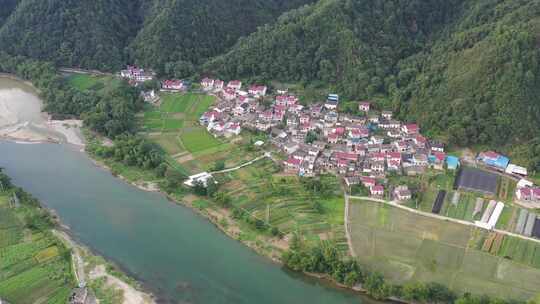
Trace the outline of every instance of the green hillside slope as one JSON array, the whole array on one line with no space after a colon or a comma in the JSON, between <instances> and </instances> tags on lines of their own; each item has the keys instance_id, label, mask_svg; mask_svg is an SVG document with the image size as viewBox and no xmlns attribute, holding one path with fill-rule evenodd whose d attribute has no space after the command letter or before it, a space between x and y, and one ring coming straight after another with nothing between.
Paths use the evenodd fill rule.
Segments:
<instances>
[{"instance_id":1,"label":"green hillside slope","mask_svg":"<svg viewBox=\"0 0 540 304\"><path fill-rule=\"evenodd\" d=\"M239 0L229 1L207 0L202 1L184 0L95 0L91 1L75 0L21 0L14 11L16 0L7 0L0 5L0 36L0 49L14 55L22 55L37 59L51 61L63 66L73 66L106 70L116 70L127 63L135 61L163 72L166 63L171 62L181 67L183 61L198 63L208 57L217 55L234 44L239 37L255 31L257 26L273 21L281 12L315 0L296 0L292 1L278 0L265 1Z\"/></svg>"},{"instance_id":2,"label":"green hillside slope","mask_svg":"<svg viewBox=\"0 0 540 304\"><path fill-rule=\"evenodd\" d=\"M130 49L136 62L145 66L151 66L161 72L180 77L188 75L194 71L194 64L198 64L209 57L218 55L236 42L238 38L254 31L257 26L271 22L283 12L314 0L296 0L292 1L278 0L235 0L223 1L215 0L185 1L172 0L157 2L152 10L152 17L147 18L145 25L131 45Z\"/></svg>"},{"instance_id":3,"label":"green hillside slope","mask_svg":"<svg viewBox=\"0 0 540 304\"><path fill-rule=\"evenodd\" d=\"M8 18L15 8L17 4L18 0L4 0L0 6L0 26L2 26L6 20Z\"/></svg>"}]
</instances>

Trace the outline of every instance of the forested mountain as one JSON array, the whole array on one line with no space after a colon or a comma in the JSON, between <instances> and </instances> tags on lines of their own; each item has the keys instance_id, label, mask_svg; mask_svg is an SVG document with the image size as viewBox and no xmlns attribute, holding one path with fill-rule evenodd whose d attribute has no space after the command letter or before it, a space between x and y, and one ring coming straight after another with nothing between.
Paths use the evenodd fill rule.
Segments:
<instances>
[{"instance_id":1,"label":"forested mountain","mask_svg":"<svg viewBox=\"0 0 540 304\"><path fill-rule=\"evenodd\" d=\"M0 24L7 20L0 29L0 49L14 55L23 55L37 59L52 61L60 65L109 70L115 70L128 63L135 61L163 72L167 62L172 62L174 67L179 66L178 70L192 62L196 64L209 57L217 55L234 44L239 37L255 31L257 26L272 21L284 11L313 0L233 0L229 1L215 0L67 0L3 0L0 6Z\"/></svg>"},{"instance_id":2,"label":"forested mountain","mask_svg":"<svg viewBox=\"0 0 540 304\"><path fill-rule=\"evenodd\" d=\"M170 0L157 3L158 8L154 7L152 11L154 16L148 18L143 28L130 47L134 59L143 66L152 66L160 72L179 77L185 77L193 73L196 64L200 64L206 59L220 54L230 47L241 37L253 32L257 26L271 22L283 12L303 4L314 1L310 0L206 0L194 1Z\"/></svg>"},{"instance_id":3,"label":"forested mountain","mask_svg":"<svg viewBox=\"0 0 540 304\"><path fill-rule=\"evenodd\" d=\"M124 47L136 33L138 21L136 14L138 1L126 0L95 0L91 1L71 0L21 0L16 9L0 30L0 48L12 54L23 55L37 59L52 61L67 66L77 66L107 69L119 67L124 63Z\"/></svg>"},{"instance_id":4,"label":"forested mountain","mask_svg":"<svg viewBox=\"0 0 540 304\"><path fill-rule=\"evenodd\" d=\"M418 121L425 131L459 145L486 144L499 148L510 143L525 143L540 135L540 54L538 49L540 29L540 0L392 0L386 1L320 0L317 4L287 12L273 25L264 27L236 44L231 51L210 61L205 67L205 72L227 78L231 77L301 83L331 87L348 98L374 98L379 106L396 110L401 118ZM528 148L540 150L538 143ZM528 151L529 155L540 152Z\"/></svg>"},{"instance_id":5,"label":"forested mountain","mask_svg":"<svg viewBox=\"0 0 540 304\"><path fill-rule=\"evenodd\" d=\"M0 26L2 26L7 18L8 18L15 8L17 4L18 0L3 0L0 6Z\"/></svg>"}]
</instances>

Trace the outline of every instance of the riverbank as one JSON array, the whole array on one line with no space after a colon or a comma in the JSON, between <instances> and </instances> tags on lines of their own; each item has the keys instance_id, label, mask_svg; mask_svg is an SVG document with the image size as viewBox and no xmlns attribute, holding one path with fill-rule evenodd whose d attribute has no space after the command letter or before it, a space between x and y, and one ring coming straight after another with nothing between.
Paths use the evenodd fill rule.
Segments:
<instances>
[{"instance_id":1,"label":"riverbank","mask_svg":"<svg viewBox=\"0 0 540 304\"><path fill-rule=\"evenodd\" d=\"M278 240L274 237L267 236L253 230L247 231L247 227L232 217L230 210L223 208L215 207L201 208L196 203L202 198L189 194L179 197L173 194L167 193L161 189L158 181L136 180L125 176L120 172L115 172L111 166L106 160L97 158L93 155L85 151L86 154L97 167L107 171L117 178L130 185L147 192L157 192L164 196L172 203L185 206L200 216L207 219L217 228L230 238L240 242L260 255L266 257L276 264L281 265L281 253L289 248L286 240ZM256 233L258 238L254 241L242 237L249 233Z\"/></svg>"},{"instance_id":2,"label":"riverbank","mask_svg":"<svg viewBox=\"0 0 540 304\"><path fill-rule=\"evenodd\" d=\"M88 248L78 243L69 235L69 231L53 230L53 234L64 242L65 246L71 249L74 270L79 283L79 285L89 286L97 296L99 300L106 300L105 297L111 297L116 299L122 304L155 304L156 302L154 297L151 293L141 290L137 283L130 278L124 275L120 278L118 277L119 271L112 275L109 269L118 268L96 255Z\"/></svg>"},{"instance_id":3,"label":"riverbank","mask_svg":"<svg viewBox=\"0 0 540 304\"><path fill-rule=\"evenodd\" d=\"M0 74L0 88L9 88L9 90L4 90L0 96L0 138L16 141L31 143L66 143L81 147L84 147L84 139L81 133L82 120L67 120L63 121L51 120L49 115L41 111L44 103L38 98L39 90L29 82L9 74Z\"/></svg>"}]
</instances>

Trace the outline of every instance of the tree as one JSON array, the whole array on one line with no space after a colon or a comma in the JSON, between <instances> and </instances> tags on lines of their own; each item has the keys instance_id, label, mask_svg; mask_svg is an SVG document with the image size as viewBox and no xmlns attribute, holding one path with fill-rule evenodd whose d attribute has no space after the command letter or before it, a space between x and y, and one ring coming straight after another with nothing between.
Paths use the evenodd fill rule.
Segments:
<instances>
[{"instance_id":1,"label":"tree","mask_svg":"<svg viewBox=\"0 0 540 304\"><path fill-rule=\"evenodd\" d=\"M165 173L165 187L166 191L170 193L175 191L183 182L186 178L186 176L177 170L176 170L172 168L168 167Z\"/></svg>"},{"instance_id":2,"label":"tree","mask_svg":"<svg viewBox=\"0 0 540 304\"><path fill-rule=\"evenodd\" d=\"M307 144L311 144L312 143L318 139L318 135L317 133L313 131L309 131L306 135L305 141Z\"/></svg>"}]
</instances>

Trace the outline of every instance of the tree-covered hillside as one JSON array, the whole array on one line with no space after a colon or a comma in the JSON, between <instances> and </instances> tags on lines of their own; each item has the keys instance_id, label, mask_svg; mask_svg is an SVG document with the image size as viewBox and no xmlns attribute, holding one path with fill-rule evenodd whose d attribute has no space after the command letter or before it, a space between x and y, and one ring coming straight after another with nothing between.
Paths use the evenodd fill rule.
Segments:
<instances>
[{"instance_id":1,"label":"tree-covered hillside","mask_svg":"<svg viewBox=\"0 0 540 304\"><path fill-rule=\"evenodd\" d=\"M2 26L7 18L8 18L15 8L17 4L18 0L3 0L0 6L0 26Z\"/></svg>"},{"instance_id":2,"label":"tree-covered hillside","mask_svg":"<svg viewBox=\"0 0 540 304\"><path fill-rule=\"evenodd\" d=\"M283 12L314 0L231 0L227 1L217 0L184 1L180 0L169 0L156 3L152 10L152 16L147 18L145 25L131 45L130 50L135 61L144 66L151 66L163 73L180 77L192 75L196 65L201 63L206 59L220 54L235 43L239 37L244 36L254 31L260 25L271 22Z\"/></svg>"},{"instance_id":3,"label":"tree-covered hillside","mask_svg":"<svg viewBox=\"0 0 540 304\"><path fill-rule=\"evenodd\" d=\"M378 101L379 107L394 109L402 119L419 121L424 130L458 145L486 144L500 149L510 143L526 143L540 135L540 68L539 63L540 1L520 0L392 0L386 1L320 0L317 4L292 11L283 15L276 24L264 27L236 44L231 51L208 62L205 67L204 72L228 78L236 77L260 80L274 80L330 87L349 98L357 99L372 98ZM540 145L529 145L528 151L521 151L532 167L540 165L533 155L540 155Z\"/></svg>"},{"instance_id":4,"label":"tree-covered hillside","mask_svg":"<svg viewBox=\"0 0 540 304\"><path fill-rule=\"evenodd\" d=\"M126 0L95 0L91 1L71 0L21 0L16 9L0 30L0 47L11 54L22 55L36 59L49 60L65 66L78 66L105 69L117 68L124 63L124 47L136 33L136 25L139 23L135 14L138 1Z\"/></svg>"},{"instance_id":5,"label":"tree-covered hillside","mask_svg":"<svg viewBox=\"0 0 540 304\"><path fill-rule=\"evenodd\" d=\"M239 37L255 31L257 26L272 21L284 11L314 0L271 0L267 1L239 0L230 1L212 0L74 0L4 0L0 6L0 49L14 55L22 55L36 59L51 61L63 66L73 66L106 70L116 70L126 64L134 61L162 72L167 64L174 72L186 68L184 62L200 63L208 57L217 55L234 44Z\"/></svg>"}]
</instances>

